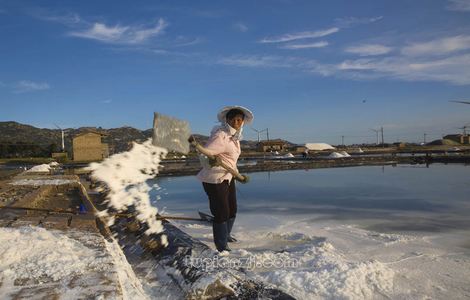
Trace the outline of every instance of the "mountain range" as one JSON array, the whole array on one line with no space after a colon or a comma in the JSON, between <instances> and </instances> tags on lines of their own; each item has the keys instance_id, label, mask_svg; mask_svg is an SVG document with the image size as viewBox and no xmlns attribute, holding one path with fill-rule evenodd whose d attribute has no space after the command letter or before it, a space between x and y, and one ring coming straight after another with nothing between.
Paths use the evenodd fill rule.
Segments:
<instances>
[{"instance_id":1,"label":"mountain range","mask_svg":"<svg viewBox=\"0 0 470 300\"><path fill-rule=\"evenodd\" d=\"M57 129L37 128L33 126L11 121L0 122L0 144L8 145L13 144L28 144L46 147L54 145L60 150L61 144L61 130ZM92 127L70 128L64 129L64 142L66 151L71 153L72 143L72 138L81 133L89 131L97 131L106 135L103 140L110 145L114 153L122 152L130 149L132 142L142 142L152 137L153 129L141 130L128 126L106 129L99 127ZM257 145L257 141L247 141L241 141L242 149L255 149ZM195 138L201 143L205 143L209 137L198 134L194 134Z\"/></svg>"}]
</instances>

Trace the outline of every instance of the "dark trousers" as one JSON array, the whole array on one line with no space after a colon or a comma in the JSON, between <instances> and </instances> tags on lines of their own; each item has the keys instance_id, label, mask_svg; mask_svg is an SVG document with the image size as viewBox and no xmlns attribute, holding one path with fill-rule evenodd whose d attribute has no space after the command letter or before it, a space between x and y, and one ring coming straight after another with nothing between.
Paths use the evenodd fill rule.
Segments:
<instances>
[{"instance_id":1,"label":"dark trousers","mask_svg":"<svg viewBox=\"0 0 470 300\"><path fill-rule=\"evenodd\" d=\"M233 178L229 184L229 180L224 180L222 183L216 184L207 183L203 182L203 186L205 191L208 196L209 200L211 213L213 214L215 223L222 223L227 221L231 218L235 218L237 211L236 190L235 185L235 181Z\"/></svg>"}]
</instances>

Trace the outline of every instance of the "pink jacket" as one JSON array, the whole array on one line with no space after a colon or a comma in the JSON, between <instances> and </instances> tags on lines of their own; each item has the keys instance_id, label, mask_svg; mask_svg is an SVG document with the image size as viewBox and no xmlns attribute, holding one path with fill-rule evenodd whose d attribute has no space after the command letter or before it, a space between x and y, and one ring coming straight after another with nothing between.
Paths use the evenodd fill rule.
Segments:
<instances>
[{"instance_id":1,"label":"pink jacket","mask_svg":"<svg viewBox=\"0 0 470 300\"><path fill-rule=\"evenodd\" d=\"M237 161L241 153L240 142L236 139L234 139L226 129L220 126L216 126L212 131L209 139L207 143L204 147L208 150L209 154L219 156L223 162L233 169L238 171L237 166ZM225 180L231 180L233 176L223 168L219 166L209 168L205 167L198 173L197 178L203 182L216 184L224 181Z\"/></svg>"}]
</instances>

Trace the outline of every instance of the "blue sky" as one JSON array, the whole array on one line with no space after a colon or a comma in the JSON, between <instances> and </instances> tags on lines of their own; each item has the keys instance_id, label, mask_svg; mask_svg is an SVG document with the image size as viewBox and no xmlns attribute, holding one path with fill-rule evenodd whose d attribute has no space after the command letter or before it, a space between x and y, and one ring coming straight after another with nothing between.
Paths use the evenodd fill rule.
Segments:
<instances>
[{"instance_id":1,"label":"blue sky","mask_svg":"<svg viewBox=\"0 0 470 300\"><path fill-rule=\"evenodd\" d=\"M217 111L223 106L237 104L249 107L255 114L254 128L269 128L270 138L283 138L295 142L323 142L339 144L344 134L346 143L375 142L375 133L371 130L384 126L385 141L422 141L425 132L428 140L440 138L443 134L462 131L458 128L470 122L470 105L448 102L452 100L470 101L470 0L320 1L293 1L287 0L251 1L5 1L0 0L0 121L16 121L44 128L54 128L54 122L63 127L97 126L112 128L126 125L142 129L151 128L153 111L188 120L195 133L207 134L215 123ZM245 129L245 138L256 139L256 133L249 128Z\"/></svg>"}]
</instances>

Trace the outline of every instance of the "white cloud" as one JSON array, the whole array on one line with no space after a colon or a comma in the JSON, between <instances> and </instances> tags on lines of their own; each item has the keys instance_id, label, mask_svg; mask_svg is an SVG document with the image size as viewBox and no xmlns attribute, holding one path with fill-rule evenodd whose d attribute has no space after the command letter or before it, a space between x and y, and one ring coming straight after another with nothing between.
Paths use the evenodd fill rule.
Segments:
<instances>
[{"instance_id":1,"label":"white cloud","mask_svg":"<svg viewBox=\"0 0 470 300\"><path fill-rule=\"evenodd\" d=\"M295 40L311 38L315 38L322 37L333 34L339 31L339 28L335 27L334 27L323 30L313 31L300 32L282 35L277 37L265 38L259 41L261 43L276 43L287 42Z\"/></svg>"},{"instance_id":2,"label":"white cloud","mask_svg":"<svg viewBox=\"0 0 470 300\"><path fill-rule=\"evenodd\" d=\"M425 59L419 60L404 56L398 56L378 58L364 58L353 60L347 60L337 63L321 63L315 60L300 57L284 56L241 55L222 58L216 62L219 64L241 67L258 68L262 67L279 68L290 68L313 73L328 77L334 77L358 80L372 80L380 78L398 79L405 81L428 81L445 82L458 85L470 85L470 54L464 54L438 59Z\"/></svg>"},{"instance_id":3,"label":"white cloud","mask_svg":"<svg viewBox=\"0 0 470 300\"><path fill-rule=\"evenodd\" d=\"M385 46L377 44L363 44L365 45L352 46L345 49L346 52L360 55L361 56L368 56L381 55L389 53L392 49L392 48Z\"/></svg>"},{"instance_id":4,"label":"white cloud","mask_svg":"<svg viewBox=\"0 0 470 300\"><path fill-rule=\"evenodd\" d=\"M102 100L101 103L105 104L109 104L113 102L112 101L111 99L104 99L106 100Z\"/></svg>"},{"instance_id":5,"label":"white cloud","mask_svg":"<svg viewBox=\"0 0 470 300\"><path fill-rule=\"evenodd\" d=\"M198 37L194 38L190 38L182 36L178 36L175 40L174 43L171 44L171 46L176 47L183 47L190 46L202 43L205 40L202 38Z\"/></svg>"},{"instance_id":6,"label":"white cloud","mask_svg":"<svg viewBox=\"0 0 470 300\"><path fill-rule=\"evenodd\" d=\"M293 49L295 50L300 49L319 48L325 47L329 45L329 43L325 41L320 41L320 42L304 44L287 44L283 46L282 46L279 48L286 49Z\"/></svg>"},{"instance_id":7,"label":"white cloud","mask_svg":"<svg viewBox=\"0 0 470 300\"><path fill-rule=\"evenodd\" d=\"M74 13L52 10L41 8L28 9L30 15L40 20L59 23L64 25L71 26L76 25L80 23L85 23L78 14Z\"/></svg>"},{"instance_id":8,"label":"white cloud","mask_svg":"<svg viewBox=\"0 0 470 300\"><path fill-rule=\"evenodd\" d=\"M238 23L234 23L233 26L234 29L240 31L240 32L244 32L248 31L249 28L245 24L241 22L236 22Z\"/></svg>"},{"instance_id":9,"label":"white cloud","mask_svg":"<svg viewBox=\"0 0 470 300\"><path fill-rule=\"evenodd\" d=\"M235 66L240 67L290 67L294 66L293 62L286 58L281 56L259 55L235 55L233 56L225 57L218 59L217 63L219 64Z\"/></svg>"},{"instance_id":10,"label":"white cloud","mask_svg":"<svg viewBox=\"0 0 470 300\"><path fill-rule=\"evenodd\" d=\"M135 42L139 43L144 41L153 36L157 36L157 35L161 34L168 25L163 19L159 19L159 20L156 26L152 28L139 30L132 30L130 35L135 37L134 38L130 40L134 43Z\"/></svg>"},{"instance_id":11,"label":"white cloud","mask_svg":"<svg viewBox=\"0 0 470 300\"><path fill-rule=\"evenodd\" d=\"M171 54L168 50L162 49L152 49L151 52L155 54L162 55L167 55Z\"/></svg>"},{"instance_id":12,"label":"white cloud","mask_svg":"<svg viewBox=\"0 0 470 300\"><path fill-rule=\"evenodd\" d=\"M470 0L448 0L449 4L448 3L447 9L455 11L470 11Z\"/></svg>"},{"instance_id":13,"label":"white cloud","mask_svg":"<svg viewBox=\"0 0 470 300\"><path fill-rule=\"evenodd\" d=\"M353 71L360 70L369 70L374 69L373 64L374 60L370 59L359 59L357 60L348 60L344 61L337 65L338 70L355 70Z\"/></svg>"},{"instance_id":14,"label":"white cloud","mask_svg":"<svg viewBox=\"0 0 470 300\"><path fill-rule=\"evenodd\" d=\"M102 23L95 23L89 28L83 31L75 31L68 34L71 36L96 40L107 43L128 44L138 44L146 42L149 38L163 34L165 29L169 24L162 19L159 19L157 24L153 27L147 28L142 28L142 26L123 26L117 25L113 27Z\"/></svg>"},{"instance_id":15,"label":"white cloud","mask_svg":"<svg viewBox=\"0 0 470 300\"><path fill-rule=\"evenodd\" d=\"M354 25L364 24L368 24L376 22L383 19L383 16L379 16L377 17L363 18L351 17L339 18L335 19L337 26L342 27L350 27Z\"/></svg>"},{"instance_id":16,"label":"white cloud","mask_svg":"<svg viewBox=\"0 0 470 300\"><path fill-rule=\"evenodd\" d=\"M85 31L79 32L73 32L69 33L69 35L77 37L87 38L94 39L106 42L115 42L119 41L124 33L130 28L128 27L122 27L118 25L114 27L108 27L104 24L99 23L95 23L92 28Z\"/></svg>"},{"instance_id":17,"label":"white cloud","mask_svg":"<svg viewBox=\"0 0 470 300\"><path fill-rule=\"evenodd\" d=\"M360 79L375 78L381 78L385 77L399 79L407 81L435 81L446 82L459 85L470 85L470 54L465 54L439 59L430 59L418 61L407 57L390 57L379 59L368 59L348 60L335 65L336 73L341 76L352 77Z\"/></svg>"},{"instance_id":18,"label":"white cloud","mask_svg":"<svg viewBox=\"0 0 470 300\"><path fill-rule=\"evenodd\" d=\"M453 52L470 49L470 36L466 35L461 35L457 36L449 37L437 39L431 41L420 43L415 43L405 47L402 49L402 53L406 55L412 56L429 55L436 55L447 54Z\"/></svg>"},{"instance_id":19,"label":"white cloud","mask_svg":"<svg viewBox=\"0 0 470 300\"><path fill-rule=\"evenodd\" d=\"M41 83L24 80L23 80L14 85L14 92L17 93L24 93L29 92L46 90L50 89L50 88L49 84L45 83Z\"/></svg>"},{"instance_id":20,"label":"white cloud","mask_svg":"<svg viewBox=\"0 0 470 300\"><path fill-rule=\"evenodd\" d=\"M41 19L46 21L57 22L66 25L71 25L80 23L82 21L78 14L72 13L68 13L70 14L60 15L47 15L37 16Z\"/></svg>"}]
</instances>

